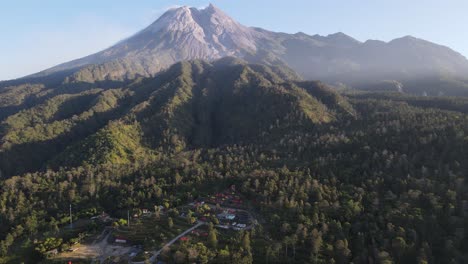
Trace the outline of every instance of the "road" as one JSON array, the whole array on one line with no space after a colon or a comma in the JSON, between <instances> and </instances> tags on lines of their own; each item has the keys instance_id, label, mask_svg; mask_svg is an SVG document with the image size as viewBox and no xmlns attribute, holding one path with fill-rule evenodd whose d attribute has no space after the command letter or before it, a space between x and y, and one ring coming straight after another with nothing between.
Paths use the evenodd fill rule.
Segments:
<instances>
[{"instance_id":1,"label":"road","mask_svg":"<svg viewBox=\"0 0 468 264\"><path fill-rule=\"evenodd\" d=\"M170 246L176 242L181 238L189 233L194 230L201 226L206 224L206 222L199 221L196 225L193 226L181 233L173 239L167 243L160 249L158 251L154 251L152 252L152 256L149 260L151 264L152 263L156 262L157 258L164 248ZM132 262L132 264L143 264L146 262L142 261L144 262Z\"/></svg>"},{"instance_id":2,"label":"road","mask_svg":"<svg viewBox=\"0 0 468 264\"><path fill-rule=\"evenodd\" d=\"M99 263L103 263L107 257L107 256L105 253L105 249L107 246L108 241L110 234L111 236L111 231L106 229L105 229L102 235L101 236L101 240L94 241L93 244L95 247L96 245L98 249L101 257L100 256L98 264Z\"/></svg>"}]
</instances>

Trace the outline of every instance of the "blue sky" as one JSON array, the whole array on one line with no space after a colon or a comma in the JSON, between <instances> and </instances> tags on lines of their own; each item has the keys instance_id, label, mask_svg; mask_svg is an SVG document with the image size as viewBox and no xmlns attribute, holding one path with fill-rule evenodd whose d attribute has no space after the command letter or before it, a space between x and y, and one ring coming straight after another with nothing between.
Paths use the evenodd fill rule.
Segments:
<instances>
[{"instance_id":1,"label":"blue sky","mask_svg":"<svg viewBox=\"0 0 468 264\"><path fill-rule=\"evenodd\" d=\"M386 41L406 35L411 35L429 40L452 48L468 57L468 15L468 1L464 0L302 0L189 0L185 1L153 0L82 0L78 1L50 0L6 0L0 2L0 30L2 37L0 44L0 80L16 78L42 70L55 65L99 51L145 27L156 19L168 8L180 5L203 7L211 2L243 24L249 26L256 26L275 31L294 33L300 31L310 34L326 35L341 31L359 40L378 39Z\"/></svg>"}]
</instances>

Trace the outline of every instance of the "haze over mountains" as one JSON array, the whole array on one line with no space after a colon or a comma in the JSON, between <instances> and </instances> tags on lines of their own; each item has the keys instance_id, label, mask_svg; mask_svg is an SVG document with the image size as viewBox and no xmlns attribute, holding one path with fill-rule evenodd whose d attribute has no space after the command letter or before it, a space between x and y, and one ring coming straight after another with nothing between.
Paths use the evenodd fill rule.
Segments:
<instances>
[{"instance_id":1,"label":"haze over mountains","mask_svg":"<svg viewBox=\"0 0 468 264\"><path fill-rule=\"evenodd\" d=\"M82 81L87 82L131 79L137 76L149 77L179 61L195 59L213 60L228 56L238 57L252 63L288 66L307 80L319 80L333 84L342 84L357 88L370 89L384 81L397 81L404 84L403 90L410 93L436 95L459 95L468 94L468 85L465 80L468 75L468 60L460 54L446 47L435 44L428 41L409 36L386 42L371 40L360 42L342 33L338 33L325 36L316 35L312 36L303 33L291 34L273 32L264 29L247 27L237 22L215 6L211 5L204 9L190 8L186 6L169 10L151 25L134 35L101 52L54 67L29 77L42 77L60 73L65 73L70 76L66 81L77 82ZM428 79L432 85L427 84Z\"/></svg>"}]
</instances>

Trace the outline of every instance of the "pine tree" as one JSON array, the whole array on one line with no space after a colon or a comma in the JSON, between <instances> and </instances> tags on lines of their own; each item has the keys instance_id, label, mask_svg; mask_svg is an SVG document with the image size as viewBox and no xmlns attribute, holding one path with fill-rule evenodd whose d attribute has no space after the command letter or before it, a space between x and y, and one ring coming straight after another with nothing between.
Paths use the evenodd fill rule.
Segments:
<instances>
[{"instance_id":1,"label":"pine tree","mask_svg":"<svg viewBox=\"0 0 468 264\"><path fill-rule=\"evenodd\" d=\"M174 225L173 220L170 216L168 219L168 226L171 230L172 229Z\"/></svg>"},{"instance_id":2,"label":"pine tree","mask_svg":"<svg viewBox=\"0 0 468 264\"><path fill-rule=\"evenodd\" d=\"M212 223L210 223L209 228L208 241L209 245L213 248L216 248L218 243L217 235Z\"/></svg>"},{"instance_id":3,"label":"pine tree","mask_svg":"<svg viewBox=\"0 0 468 264\"><path fill-rule=\"evenodd\" d=\"M248 232L246 232L243 237L242 242L242 248L250 254L251 252L251 248L250 233Z\"/></svg>"}]
</instances>

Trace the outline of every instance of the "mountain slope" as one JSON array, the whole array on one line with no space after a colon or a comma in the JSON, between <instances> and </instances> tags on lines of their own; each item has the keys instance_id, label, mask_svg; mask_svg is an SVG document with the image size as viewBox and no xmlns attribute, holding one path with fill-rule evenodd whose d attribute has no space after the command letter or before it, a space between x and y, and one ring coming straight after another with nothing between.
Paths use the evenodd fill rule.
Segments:
<instances>
[{"instance_id":1,"label":"mountain slope","mask_svg":"<svg viewBox=\"0 0 468 264\"><path fill-rule=\"evenodd\" d=\"M289 129L310 129L315 124L327 123L341 118L354 116L354 111L344 98L321 84L310 82L296 82L283 79L277 72L281 70L259 65L249 65L227 57L212 64L202 61L184 62L176 64L143 86L153 87L144 101L139 102L120 120L130 126L137 124L137 129L141 130L140 143L148 150L160 150L179 151L187 148L200 147L213 147L228 144L244 144L265 142L273 140ZM79 143L65 152L63 161L68 160L69 153L85 153L91 150L99 149L100 140L96 140L93 146ZM132 88L138 94L139 87Z\"/></svg>"},{"instance_id":2,"label":"mountain slope","mask_svg":"<svg viewBox=\"0 0 468 264\"><path fill-rule=\"evenodd\" d=\"M153 78L139 79L121 88L96 88L77 93L55 91L56 95L40 103L33 102L24 109L7 116L0 124L0 166L5 174L9 175L43 168L45 164L56 166L105 163L118 163L133 162L144 156L149 156L161 151L177 152L188 148L221 146L227 144L248 144L274 141L285 131L292 129L312 129L316 125L327 123L343 118L352 118L355 114L353 108L344 98L321 83L298 81L297 77L278 67L250 64L238 59L228 57L211 63L199 60L177 63Z\"/></svg>"}]
</instances>

